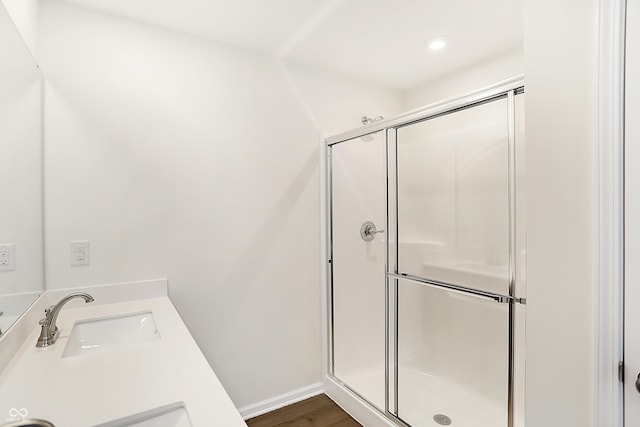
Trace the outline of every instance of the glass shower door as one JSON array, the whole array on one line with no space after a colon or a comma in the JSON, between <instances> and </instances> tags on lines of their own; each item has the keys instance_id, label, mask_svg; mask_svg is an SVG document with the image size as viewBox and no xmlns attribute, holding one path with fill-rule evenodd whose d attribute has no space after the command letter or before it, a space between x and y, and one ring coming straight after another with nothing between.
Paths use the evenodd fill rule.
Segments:
<instances>
[{"instance_id":1,"label":"glass shower door","mask_svg":"<svg viewBox=\"0 0 640 427\"><path fill-rule=\"evenodd\" d=\"M407 280L399 279L398 284L398 313L397 416L412 427L430 427L440 425L449 425L463 427L504 427L508 426L509 305L476 295L452 291Z\"/></svg>"},{"instance_id":2,"label":"glass shower door","mask_svg":"<svg viewBox=\"0 0 640 427\"><path fill-rule=\"evenodd\" d=\"M332 315L332 351L330 357L332 374L348 388L383 412L385 408L385 262L386 245L384 230L386 226L386 154L384 132L342 142L329 147L331 204L330 208L332 281L331 291Z\"/></svg>"},{"instance_id":3,"label":"glass shower door","mask_svg":"<svg viewBox=\"0 0 640 427\"><path fill-rule=\"evenodd\" d=\"M490 101L396 128L394 146L396 156L396 196L397 222L396 271L391 271L396 292L395 318L397 335L395 345L394 381L396 386L393 406L397 417L413 427L452 425L463 427L505 427L509 424L511 295L512 289L510 200L510 115L507 95Z\"/></svg>"},{"instance_id":4,"label":"glass shower door","mask_svg":"<svg viewBox=\"0 0 640 427\"><path fill-rule=\"evenodd\" d=\"M397 199L398 216L399 271L412 276L421 277L503 295L509 295L509 178L508 115L507 100L503 98L397 129L398 184Z\"/></svg>"}]
</instances>

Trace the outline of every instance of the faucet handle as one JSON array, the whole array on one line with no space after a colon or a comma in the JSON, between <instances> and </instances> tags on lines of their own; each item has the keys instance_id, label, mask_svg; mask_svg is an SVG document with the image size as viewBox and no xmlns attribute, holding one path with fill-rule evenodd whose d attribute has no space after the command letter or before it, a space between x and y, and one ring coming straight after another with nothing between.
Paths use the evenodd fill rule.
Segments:
<instances>
[{"instance_id":1,"label":"faucet handle","mask_svg":"<svg viewBox=\"0 0 640 427\"><path fill-rule=\"evenodd\" d=\"M56 305L52 305L45 309L45 317L44 319L48 326L51 330L51 334L55 334L58 332L58 328L56 324L54 322L54 313L53 315Z\"/></svg>"},{"instance_id":2,"label":"faucet handle","mask_svg":"<svg viewBox=\"0 0 640 427\"><path fill-rule=\"evenodd\" d=\"M48 330L51 324L52 316L51 314L54 307L53 305L46 308L45 309L45 316L39 320L39 324L42 328L43 326L43 332L46 328Z\"/></svg>"},{"instance_id":3,"label":"faucet handle","mask_svg":"<svg viewBox=\"0 0 640 427\"><path fill-rule=\"evenodd\" d=\"M51 316L50 316L53 306L52 306L45 308L44 313L45 311L45 316L39 321L39 325L43 325L49 321Z\"/></svg>"}]
</instances>

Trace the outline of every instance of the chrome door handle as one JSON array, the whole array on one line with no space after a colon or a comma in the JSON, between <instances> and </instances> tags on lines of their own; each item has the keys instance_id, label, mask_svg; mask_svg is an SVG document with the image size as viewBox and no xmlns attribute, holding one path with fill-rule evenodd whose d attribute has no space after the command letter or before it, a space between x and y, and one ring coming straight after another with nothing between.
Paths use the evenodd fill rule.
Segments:
<instances>
[{"instance_id":1,"label":"chrome door handle","mask_svg":"<svg viewBox=\"0 0 640 427\"><path fill-rule=\"evenodd\" d=\"M637 379L636 377L635 386L636 390L640 393L640 374L639 372Z\"/></svg>"},{"instance_id":2,"label":"chrome door handle","mask_svg":"<svg viewBox=\"0 0 640 427\"><path fill-rule=\"evenodd\" d=\"M369 242L375 239L375 234L384 232L384 230L377 230L375 224L370 221L365 221L361 226L360 231L360 236L365 242Z\"/></svg>"}]
</instances>

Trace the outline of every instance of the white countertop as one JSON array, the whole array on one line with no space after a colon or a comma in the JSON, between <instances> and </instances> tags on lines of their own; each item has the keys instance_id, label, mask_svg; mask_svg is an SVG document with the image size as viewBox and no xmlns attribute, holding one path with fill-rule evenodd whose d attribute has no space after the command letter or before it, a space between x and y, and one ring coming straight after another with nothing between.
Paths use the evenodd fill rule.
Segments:
<instances>
[{"instance_id":1,"label":"white countertop","mask_svg":"<svg viewBox=\"0 0 640 427\"><path fill-rule=\"evenodd\" d=\"M61 333L55 345L44 348L34 347L41 329L36 322L26 341L0 375L0 425L11 419L9 411L27 409L29 418L44 418L59 427L88 427L171 404L183 402L194 427L230 427L246 425L176 311L168 296L102 305L84 304L79 308L62 308L57 323ZM160 340L62 358L74 321L145 311L152 311L160 336Z\"/></svg>"}]
</instances>

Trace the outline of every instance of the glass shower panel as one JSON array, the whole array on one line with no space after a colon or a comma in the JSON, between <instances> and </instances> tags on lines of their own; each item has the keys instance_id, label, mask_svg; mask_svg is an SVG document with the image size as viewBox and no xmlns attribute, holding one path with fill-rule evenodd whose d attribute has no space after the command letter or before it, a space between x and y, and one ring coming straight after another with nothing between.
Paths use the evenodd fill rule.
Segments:
<instances>
[{"instance_id":1,"label":"glass shower panel","mask_svg":"<svg viewBox=\"0 0 640 427\"><path fill-rule=\"evenodd\" d=\"M352 390L382 411L385 407L385 235L383 231L386 227L386 154L384 133L380 132L330 146L331 177L332 303L332 371L334 376Z\"/></svg>"},{"instance_id":2,"label":"glass shower panel","mask_svg":"<svg viewBox=\"0 0 640 427\"><path fill-rule=\"evenodd\" d=\"M498 294L509 294L508 264L509 260L508 135L507 97L402 127L397 130L398 216L398 264L400 273L482 290Z\"/></svg>"},{"instance_id":3,"label":"glass shower panel","mask_svg":"<svg viewBox=\"0 0 640 427\"><path fill-rule=\"evenodd\" d=\"M397 413L399 418L413 427L430 427L440 425L450 425L460 427L506 427L508 422L509 305L480 297L451 291L405 280L399 280L398 291L397 398Z\"/></svg>"}]
</instances>

